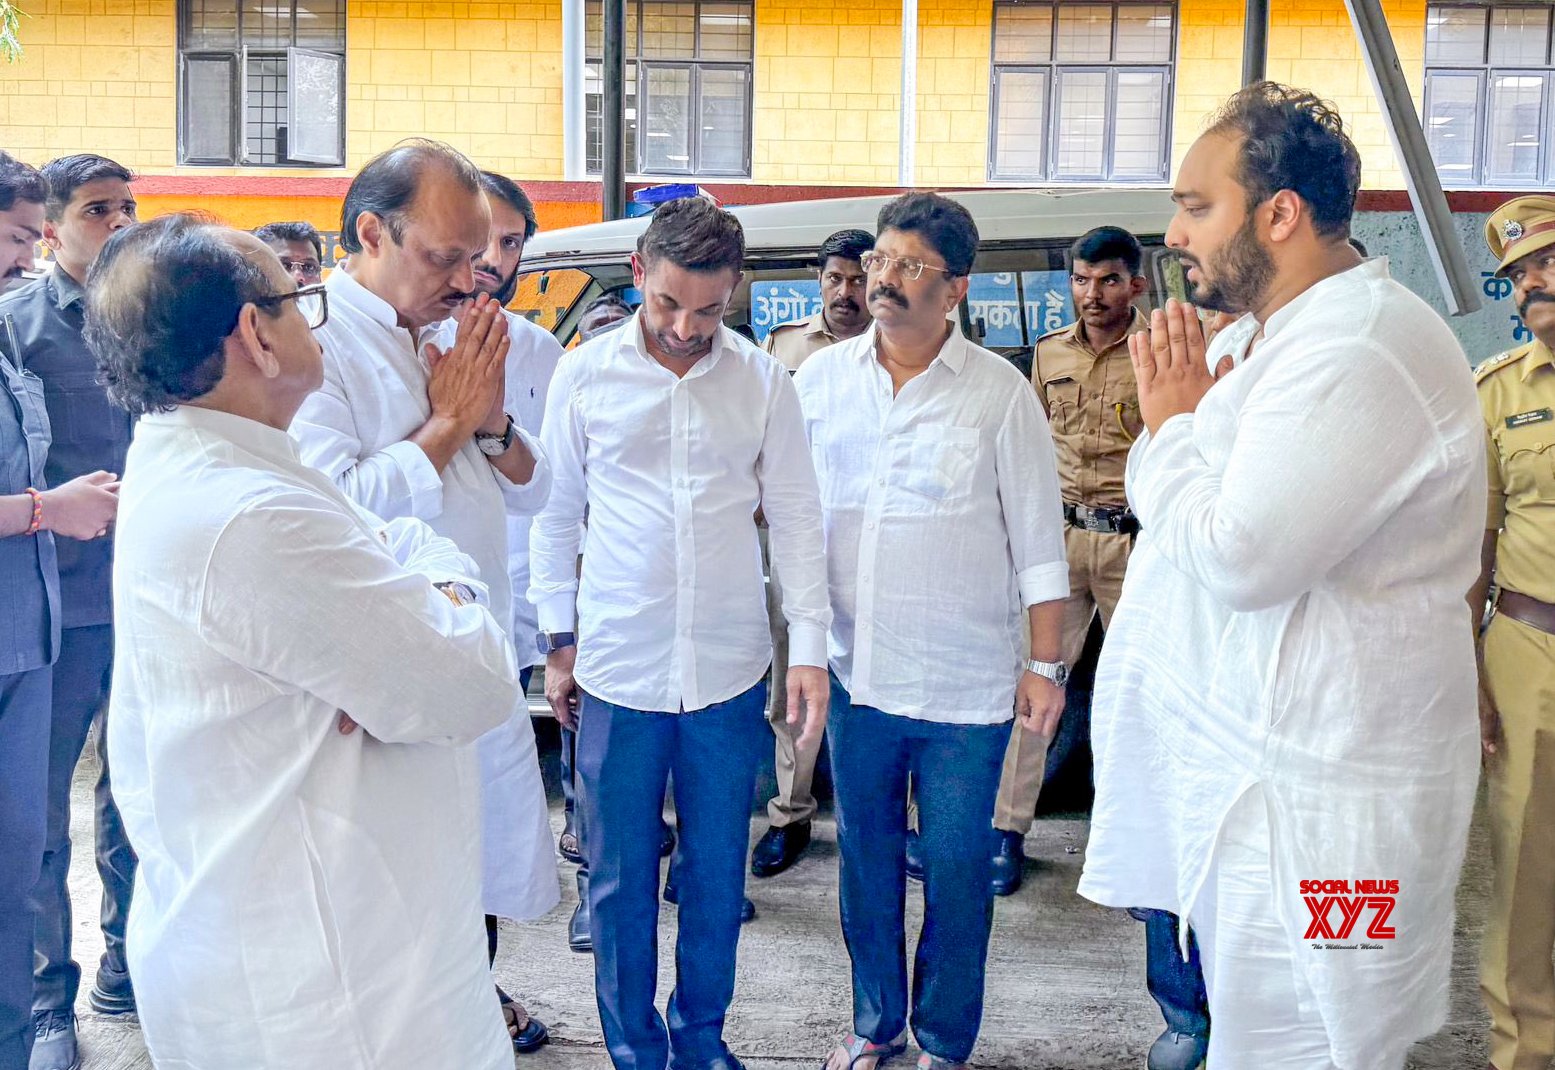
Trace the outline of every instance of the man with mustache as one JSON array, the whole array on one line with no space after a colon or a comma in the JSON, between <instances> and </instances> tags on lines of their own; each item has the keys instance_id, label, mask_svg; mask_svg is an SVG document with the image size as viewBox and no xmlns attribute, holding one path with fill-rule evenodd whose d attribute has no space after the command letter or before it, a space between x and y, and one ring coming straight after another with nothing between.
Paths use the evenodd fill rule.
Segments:
<instances>
[{"instance_id":1,"label":"man with mustache","mask_svg":"<svg viewBox=\"0 0 1555 1070\"><path fill-rule=\"evenodd\" d=\"M1484 435L1466 358L1448 325L1388 274L1385 259L1363 260L1348 242L1362 161L1333 106L1304 91L1262 81L1234 94L1186 154L1175 180L1167 245L1182 254L1197 304L1242 315L1206 349L1196 309L1171 300L1130 343L1146 432L1131 450L1125 488L1142 527L1099 665L1092 717L1097 795L1080 894L1104 905L1171 910L1197 936L1212 1021L1206 1064L1219 1070L1401 1070L1412 1043L1440 1027L1447 1011L1454 899L1478 778L1472 642L1463 600L1477 573L1484 501Z\"/></svg>"},{"instance_id":2,"label":"man with mustache","mask_svg":"<svg viewBox=\"0 0 1555 1070\"><path fill-rule=\"evenodd\" d=\"M1512 199L1490 215L1484 232L1500 278L1509 279L1517 307L1534 340L1482 363L1476 375L1484 424L1490 493L1481 557L1482 571L1469 602L1479 624L1492 583L1498 591L1492 617L1482 631L1479 652L1481 738L1487 779L1494 880L1481 963L1481 991L1491 1018L1490 1066L1496 1070L1543 1070L1555 1055L1555 970L1550 961L1555 938L1555 781L1548 767L1555 727L1555 526L1555 246L1555 197L1544 195Z\"/></svg>"},{"instance_id":3,"label":"man with mustache","mask_svg":"<svg viewBox=\"0 0 1555 1070\"><path fill-rule=\"evenodd\" d=\"M641 235L631 265L644 302L628 324L582 345L561 362L549 396L543 435L555 472L553 493L531 532L531 597L538 609L549 703L563 725L576 729L598 1003L609 1058L617 1070L742 1070L722 1036L733 993L754 780L769 735L764 716L771 650L754 515L759 505L767 515L792 641L787 714L808 747L823 730L826 717L825 635L829 622L818 496L794 385L781 365L722 323L743 271L744 235L737 218L701 197L664 203ZM681 847L672 868L679 899L675 984L664 1016L656 1009L660 820L671 772ZM580 527L587 510L587 548L579 571Z\"/></svg>"},{"instance_id":4,"label":"man with mustache","mask_svg":"<svg viewBox=\"0 0 1555 1070\"><path fill-rule=\"evenodd\" d=\"M498 246L527 227L490 203L483 174L459 152L441 143L411 139L370 160L349 186L342 210L341 242L350 258L326 280L330 317L317 333L324 355L324 385L302 402L290 427L304 461L327 474L351 499L383 519L419 518L473 559L490 591L492 613L506 630L514 628L509 550L510 518L533 515L545 501L551 478L537 439L511 415L529 396L509 397L506 378L513 333L503 331L496 363L476 363L441 326L458 311L465 329L481 331L503 313L500 303L478 289L477 267L492 281L500 278L502 254L492 255L494 215ZM555 903L559 893L527 703L519 700L505 722L477 740L484 836L482 896L487 916L526 917ZM515 1045L522 1049L543 1043L546 1030L498 991Z\"/></svg>"},{"instance_id":5,"label":"man with mustache","mask_svg":"<svg viewBox=\"0 0 1555 1070\"><path fill-rule=\"evenodd\" d=\"M786 721L786 677L788 641L778 596L781 587L774 576L767 589L774 651L769 718L776 741L775 765L778 793L768 802L769 828L751 851L751 875L770 878L793 865L810 843L816 806L811 790L819 746L801 751L796 746L796 738ZM818 350L861 334L872 321L865 299L866 276L858 258L874 247L874 237L867 231L854 229L835 232L821 245L817 257L822 307L809 318L774 327L764 345L792 373Z\"/></svg>"},{"instance_id":6,"label":"man with mustache","mask_svg":"<svg viewBox=\"0 0 1555 1070\"><path fill-rule=\"evenodd\" d=\"M965 206L934 193L911 193L889 201L879 214L876 248L864 256L873 324L863 335L817 353L795 377L820 485L833 622L828 644L834 715L829 732L838 817L841 920L852 966L853 1011L850 1031L828 1057L825 1070L872 1070L905 1051L909 1027L922 1048L919 1070L963 1070L981 1024L987 951L993 915L989 837L1001 767L1012 731L1051 735L1063 710L1066 673L1059 642L1068 578L1059 487L1047 422L1027 381L1007 360L968 341L947 317L965 299L980 237ZM909 986L905 906L908 779L916 795L923 861L924 915Z\"/></svg>"}]
</instances>

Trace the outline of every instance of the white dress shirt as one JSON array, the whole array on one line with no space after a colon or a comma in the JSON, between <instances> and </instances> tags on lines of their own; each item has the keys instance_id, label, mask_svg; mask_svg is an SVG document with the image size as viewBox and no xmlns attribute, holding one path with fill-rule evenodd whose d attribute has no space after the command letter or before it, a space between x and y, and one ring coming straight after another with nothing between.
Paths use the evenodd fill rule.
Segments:
<instances>
[{"instance_id":1,"label":"white dress shirt","mask_svg":"<svg viewBox=\"0 0 1555 1070\"><path fill-rule=\"evenodd\" d=\"M478 775L471 741L508 718L517 692L516 671L503 629L484 607L456 607L428 581L458 580L482 590L470 560L417 521L381 522L355 507L324 476L304 464L287 434L239 417L187 407L141 418L128 457L120 501L114 583L116 654L108 732L116 800L139 862L127 947L145 1039L158 1070L421 1070L438 1065L512 1070L512 1052L493 993L479 920ZM336 730L340 709L361 724L350 736Z\"/></svg>"},{"instance_id":2,"label":"white dress shirt","mask_svg":"<svg viewBox=\"0 0 1555 1070\"><path fill-rule=\"evenodd\" d=\"M506 361L505 406L519 427L534 440L539 439L549 387L564 350L553 334L524 317L505 309L511 345ZM512 596L512 622L511 633L521 668L542 663L544 659L536 645L537 613L528 599L529 575L529 537L534 508L509 506L507 513L508 567ZM445 349L451 345L458 325L451 320L442 325L438 344Z\"/></svg>"},{"instance_id":3,"label":"white dress shirt","mask_svg":"<svg viewBox=\"0 0 1555 1070\"><path fill-rule=\"evenodd\" d=\"M505 627L512 619L511 589L508 581L507 517L510 511L531 514L544 504L551 473L536 439L520 428L518 433L536 457L536 469L528 484L514 485L487 460L471 437L439 475L420 447L406 440L432 415L427 393L430 372L422 347L443 337L437 324L414 333L397 325L395 309L341 269L329 276L330 319L316 334L324 349L325 384L305 401L290 428L305 461L323 471L356 502L383 518L420 518L474 559L491 591L492 610ZM557 903L560 893L544 791L527 704L519 701L509 721L481 740L478 747L483 776L485 900L487 913L517 919L538 917Z\"/></svg>"},{"instance_id":4,"label":"white dress shirt","mask_svg":"<svg viewBox=\"0 0 1555 1070\"><path fill-rule=\"evenodd\" d=\"M821 490L833 622L829 639L830 666L854 702L901 716L958 724L994 724L1012 719L1016 686L1028 656L1021 618L1025 607L1066 597L1069 588L1062 511L1049 426L1031 384L1006 360L969 342L954 328L934 361L894 396L892 378L877 358L874 325L864 334L818 351L794 375Z\"/></svg>"},{"instance_id":5,"label":"white dress shirt","mask_svg":"<svg viewBox=\"0 0 1555 1070\"><path fill-rule=\"evenodd\" d=\"M790 665L824 667L828 611L818 494L793 383L780 363L722 325L709 352L681 379L647 354L639 316L623 328L593 339L564 357L553 383L542 434L555 476L550 501L534 523L531 545L531 593L544 632L579 630L576 679L584 691L614 704L645 711L695 711L739 695L762 680L773 657L755 513L759 504L769 524L771 551L790 631ZM585 507L589 514L581 583L575 573Z\"/></svg>"},{"instance_id":6,"label":"white dress shirt","mask_svg":"<svg viewBox=\"0 0 1555 1070\"><path fill-rule=\"evenodd\" d=\"M1126 491L1143 525L1099 664L1092 718L1097 794L1081 894L1106 905L1163 908L1196 920L1195 907L1234 804L1250 792L1267 809L1274 910L1286 934L1298 990L1322 1015L1337 1067L1372 1068L1374 1054L1438 1029L1446 1012L1455 891L1478 777L1475 661L1466 593L1477 575L1486 496L1482 426L1468 364L1450 329L1428 306L1390 279L1380 258L1316 284L1271 317L1249 359L1211 388L1195 412L1174 417L1131 450ZM1393 938L1370 949L1335 952L1303 938L1312 917L1300 894L1301 880L1399 880ZM1258 324L1248 316L1215 339L1208 359L1244 350Z\"/></svg>"}]
</instances>

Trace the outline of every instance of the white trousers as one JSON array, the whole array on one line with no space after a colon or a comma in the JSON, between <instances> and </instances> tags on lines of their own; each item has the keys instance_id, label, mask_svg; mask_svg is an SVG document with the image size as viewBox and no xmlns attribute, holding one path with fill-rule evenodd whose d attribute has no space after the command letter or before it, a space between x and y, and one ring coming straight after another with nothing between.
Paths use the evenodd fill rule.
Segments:
<instances>
[{"instance_id":1,"label":"white trousers","mask_svg":"<svg viewBox=\"0 0 1555 1070\"><path fill-rule=\"evenodd\" d=\"M1193 909L1192 923L1200 949L1210 1009L1211 1027L1206 1070L1336 1070L1324 1024L1309 993L1303 1000L1288 935L1277 917L1272 883L1270 836L1264 799L1256 788L1237 802L1228 818L1205 887ZM1408 1048L1396 1052L1378 1053L1365 1070L1402 1070Z\"/></svg>"}]
</instances>

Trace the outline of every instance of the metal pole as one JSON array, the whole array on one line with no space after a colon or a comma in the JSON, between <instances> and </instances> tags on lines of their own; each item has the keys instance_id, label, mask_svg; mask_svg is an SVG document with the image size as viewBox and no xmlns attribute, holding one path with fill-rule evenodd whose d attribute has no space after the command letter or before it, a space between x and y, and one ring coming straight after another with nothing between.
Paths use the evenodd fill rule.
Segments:
<instances>
[{"instance_id":1,"label":"metal pole","mask_svg":"<svg viewBox=\"0 0 1555 1070\"><path fill-rule=\"evenodd\" d=\"M626 200L624 140L625 136L624 112L625 104L624 80L625 58L625 0L603 0L602 99L602 205L604 220L624 218Z\"/></svg>"},{"instance_id":2,"label":"metal pole","mask_svg":"<svg viewBox=\"0 0 1555 1070\"><path fill-rule=\"evenodd\" d=\"M1266 64L1269 21L1269 0L1246 0L1243 53L1242 82L1243 86L1262 81L1266 78Z\"/></svg>"},{"instance_id":3,"label":"metal pole","mask_svg":"<svg viewBox=\"0 0 1555 1070\"><path fill-rule=\"evenodd\" d=\"M1347 8L1361 42L1369 75L1406 181L1407 189L1449 312L1456 317L1479 310L1481 302L1444 193L1379 0L1346 0Z\"/></svg>"},{"instance_id":4,"label":"metal pole","mask_svg":"<svg viewBox=\"0 0 1555 1070\"><path fill-rule=\"evenodd\" d=\"M916 108L918 43L918 0L902 0L902 60L899 119L899 163L898 186L909 188L915 185Z\"/></svg>"}]
</instances>

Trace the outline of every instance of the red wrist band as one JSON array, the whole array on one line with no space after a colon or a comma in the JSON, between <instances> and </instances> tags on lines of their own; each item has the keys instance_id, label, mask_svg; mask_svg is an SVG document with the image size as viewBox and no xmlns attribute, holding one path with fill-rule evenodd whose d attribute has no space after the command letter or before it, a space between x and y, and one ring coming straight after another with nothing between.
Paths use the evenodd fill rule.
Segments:
<instances>
[{"instance_id":1,"label":"red wrist band","mask_svg":"<svg viewBox=\"0 0 1555 1070\"><path fill-rule=\"evenodd\" d=\"M24 534L29 536L37 534L41 527L43 508L43 501L41 493L33 487L28 487L25 492L32 498L32 513L30 525Z\"/></svg>"}]
</instances>

